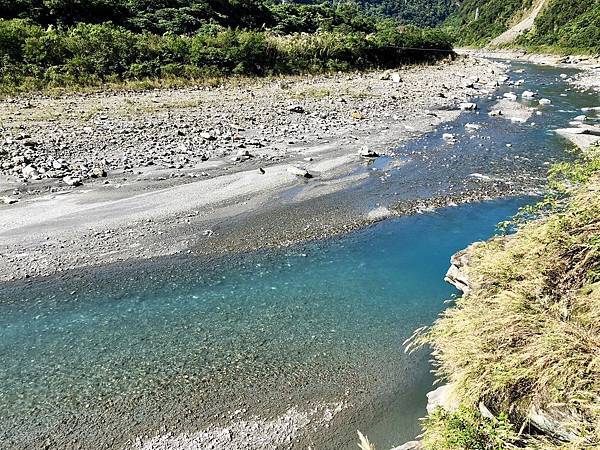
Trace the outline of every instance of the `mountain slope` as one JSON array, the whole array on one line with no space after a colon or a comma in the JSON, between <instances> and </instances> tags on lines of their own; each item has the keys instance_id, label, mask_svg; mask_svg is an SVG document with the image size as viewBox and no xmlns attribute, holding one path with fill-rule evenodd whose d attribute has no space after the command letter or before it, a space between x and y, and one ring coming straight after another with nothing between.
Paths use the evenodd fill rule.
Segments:
<instances>
[{"instance_id":1,"label":"mountain slope","mask_svg":"<svg viewBox=\"0 0 600 450\"><path fill-rule=\"evenodd\" d=\"M547 50L556 50L569 52L580 51L591 53L600 52L600 0L465 0L447 22L454 31L460 44L482 46L492 44L496 46L515 44L527 47L543 47Z\"/></svg>"},{"instance_id":2,"label":"mountain slope","mask_svg":"<svg viewBox=\"0 0 600 450\"><path fill-rule=\"evenodd\" d=\"M533 27L536 19L546 4L548 0L539 0L533 9L522 21L491 41L489 45L493 47L505 45L513 43L522 35L530 31Z\"/></svg>"}]
</instances>

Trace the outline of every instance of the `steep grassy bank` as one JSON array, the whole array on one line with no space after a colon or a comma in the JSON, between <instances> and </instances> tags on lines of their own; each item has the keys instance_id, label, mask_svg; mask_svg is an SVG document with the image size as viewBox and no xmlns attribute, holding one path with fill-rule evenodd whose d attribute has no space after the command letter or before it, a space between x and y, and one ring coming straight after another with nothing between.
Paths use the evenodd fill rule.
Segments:
<instances>
[{"instance_id":1,"label":"steep grassy bank","mask_svg":"<svg viewBox=\"0 0 600 450\"><path fill-rule=\"evenodd\" d=\"M600 445L600 148L596 145L578 163L558 165L552 172L551 181L555 191L542 204L543 217L520 226L516 234L472 246L463 256L469 261L461 270L468 280L469 289L418 341L432 346L440 378L450 382L459 404L447 410L439 408L424 421L424 447L431 450L528 448L535 449L592 449Z\"/></svg>"}]
</instances>

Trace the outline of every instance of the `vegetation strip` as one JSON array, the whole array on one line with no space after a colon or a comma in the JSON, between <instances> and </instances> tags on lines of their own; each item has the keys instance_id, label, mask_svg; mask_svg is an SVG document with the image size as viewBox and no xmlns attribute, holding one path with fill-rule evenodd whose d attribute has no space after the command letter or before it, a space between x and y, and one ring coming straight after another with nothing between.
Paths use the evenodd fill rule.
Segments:
<instances>
[{"instance_id":1,"label":"vegetation strip","mask_svg":"<svg viewBox=\"0 0 600 450\"><path fill-rule=\"evenodd\" d=\"M272 4L260 2L225 6L208 5L205 13L195 14L182 7L152 12L123 7L122 17L114 12L101 9L94 17L82 11L72 11L59 6L51 10L41 7L28 10L15 7L4 10L0 19L0 89L6 93L50 87L85 86L136 80L174 79L197 80L217 76L294 74L396 67L403 63L435 61L453 52L449 36L442 30L401 27L396 20L367 15L357 4L319 5ZM191 7L201 7L201 2L189 2Z\"/></svg>"}]
</instances>

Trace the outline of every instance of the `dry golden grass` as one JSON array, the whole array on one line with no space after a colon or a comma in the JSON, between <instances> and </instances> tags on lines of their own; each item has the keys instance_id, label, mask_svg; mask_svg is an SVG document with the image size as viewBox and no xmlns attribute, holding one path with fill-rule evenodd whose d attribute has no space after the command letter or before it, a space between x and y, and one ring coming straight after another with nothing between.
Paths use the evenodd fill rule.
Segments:
<instances>
[{"instance_id":1,"label":"dry golden grass","mask_svg":"<svg viewBox=\"0 0 600 450\"><path fill-rule=\"evenodd\" d=\"M359 441L358 446L361 450L376 450L374 445L370 443L367 437L363 435L360 431L357 431L359 437Z\"/></svg>"},{"instance_id":2,"label":"dry golden grass","mask_svg":"<svg viewBox=\"0 0 600 450\"><path fill-rule=\"evenodd\" d=\"M589 159L572 169L578 173L586 173L585 180L575 188L561 210L521 227L515 236L495 239L472 248L469 266L466 271L470 280L471 292L457 301L455 307L448 309L432 328L417 337L415 343L432 345L439 377L454 382L465 405L473 407L482 401L498 414L504 412L517 429L527 432L526 413L532 407L558 410L565 414L564 428L576 437L569 443L547 437L525 436L525 448L600 448L600 176L597 170L582 172L582 165L598 166L598 148Z\"/></svg>"}]
</instances>

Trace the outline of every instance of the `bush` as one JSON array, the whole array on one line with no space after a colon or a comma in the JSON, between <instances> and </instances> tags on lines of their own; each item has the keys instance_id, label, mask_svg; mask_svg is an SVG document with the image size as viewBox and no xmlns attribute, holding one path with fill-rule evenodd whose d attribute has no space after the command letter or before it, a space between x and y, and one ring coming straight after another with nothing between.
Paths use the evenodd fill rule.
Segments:
<instances>
[{"instance_id":1,"label":"bush","mask_svg":"<svg viewBox=\"0 0 600 450\"><path fill-rule=\"evenodd\" d=\"M423 425L424 431L423 442L426 449L431 450L503 450L507 448L507 444L515 439L515 432L505 416L503 416L495 420L484 418L477 409L461 406L454 412L448 412L438 407L433 413L424 420Z\"/></svg>"}]
</instances>

